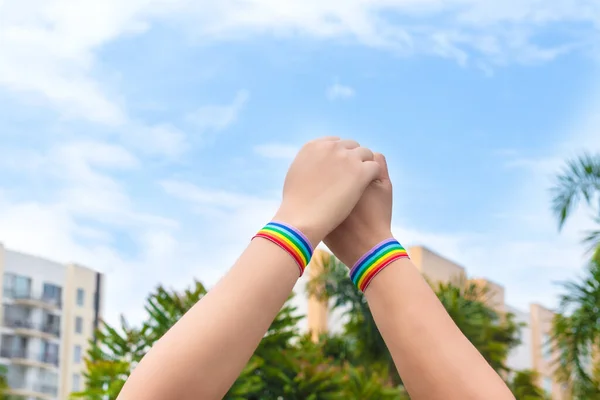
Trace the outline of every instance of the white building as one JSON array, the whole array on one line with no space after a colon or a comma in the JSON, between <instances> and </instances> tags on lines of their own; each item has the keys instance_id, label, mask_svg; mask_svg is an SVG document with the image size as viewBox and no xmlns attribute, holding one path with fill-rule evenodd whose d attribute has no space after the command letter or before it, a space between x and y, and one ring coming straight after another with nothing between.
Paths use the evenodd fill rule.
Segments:
<instances>
[{"instance_id":1,"label":"white building","mask_svg":"<svg viewBox=\"0 0 600 400\"><path fill-rule=\"evenodd\" d=\"M69 398L70 393L83 389L84 357L102 312L103 294L103 275L90 269L73 264L61 264L30 255L7 250L0 243L0 297L3 303L0 309L0 363L6 367L11 399L28 400L61 400Z\"/></svg>"}]
</instances>

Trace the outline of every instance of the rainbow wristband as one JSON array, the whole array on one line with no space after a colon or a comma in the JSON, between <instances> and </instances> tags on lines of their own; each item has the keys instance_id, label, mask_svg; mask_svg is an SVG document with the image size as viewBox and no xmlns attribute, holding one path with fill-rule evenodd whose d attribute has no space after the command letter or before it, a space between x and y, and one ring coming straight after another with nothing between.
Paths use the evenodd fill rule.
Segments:
<instances>
[{"instance_id":1,"label":"rainbow wristband","mask_svg":"<svg viewBox=\"0 0 600 400\"><path fill-rule=\"evenodd\" d=\"M268 240L276 244L289 253L296 262L300 270L301 277L312 256L313 249L309 241L302 232L291 226L280 222L272 221L259 231L253 238L260 237Z\"/></svg>"},{"instance_id":2,"label":"rainbow wristband","mask_svg":"<svg viewBox=\"0 0 600 400\"><path fill-rule=\"evenodd\" d=\"M404 258L409 258L407 251L403 248L397 240L390 238L378 244L360 258L352 268L350 272L351 279L358 289L364 292L374 277L386 267L394 261Z\"/></svg>"}]
</instances>

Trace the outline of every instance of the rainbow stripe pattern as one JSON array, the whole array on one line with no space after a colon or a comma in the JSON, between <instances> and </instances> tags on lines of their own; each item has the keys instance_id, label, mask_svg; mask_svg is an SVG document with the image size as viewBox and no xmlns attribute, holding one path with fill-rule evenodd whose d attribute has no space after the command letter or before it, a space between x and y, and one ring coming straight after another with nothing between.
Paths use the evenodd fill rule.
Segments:
<instances>
[{"instance_id":1,"label":"rainbow stripe pattern","mask_svg":"<svg viewBox=\"0 0 600 400\"><path fill-rule=\"evenodd\" d=\"M313 248L309 241L302 232L291 226L282 222L272 221L259 231L253 238L260 237L268 240L279 246L291 255L298 265L301 277L312 256L313 252Z\"/></svg>"},{"instance_id":2,"label":"rainbow stripe pattern","mask_svg":"<svg viewBox=\"0 0 600 400\"><path fill-rule=\"evenodd\" d=\"M363 292L364 292L374 277L386 267L396 260L409 257L407 252L397 240L390 238L378 244L360 258L352 268L350 272L351 279L356 286Z\"/></svg>"}]
</instances>

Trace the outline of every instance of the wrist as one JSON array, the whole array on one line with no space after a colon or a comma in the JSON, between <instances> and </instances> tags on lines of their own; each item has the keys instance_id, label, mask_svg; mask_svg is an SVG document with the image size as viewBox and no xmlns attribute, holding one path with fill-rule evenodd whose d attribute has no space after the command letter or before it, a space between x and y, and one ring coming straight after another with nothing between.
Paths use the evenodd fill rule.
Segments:
<instances>
[{"instance_id":1,"label":"wrist","mask_svg":"<svg viewBox=\"0 0 600 400\"><path fill-rule=\"evenodd\" d=\"M319 226L312 218L308 218L297 213L289 212L283 208L280 208L272 219L275 221L290 225L301 232L308 240L313 249L317 247L319 243L323 240L324 234Z\"/></svg>"},{"instance_id":2,"label":"wrist","mask_svg":"<svg viewBox=\"0 0 600 400\"><path fill-rule=\"evenodd\" d=\"M348 268L352 268L360 258L364 256L368 252L375 246L385 240L394 237L389 229L367 229L365 226L363 229L359 228L345 229L339 233L344 237L336 238L330 242L338 244L334 248L330 248L335 254L337 258L345 264ZM326 237L325 242L329 247L328 241ZM336 234L337 232L332 233Z\"/></svg>"},{"instance_id":3,"label":"wrist","mask_svg":"<svg viewBox=\"0 0 600 400\"><path fill-rule=\"evenodd\" d=\"M351 268L355 265L358 260L360 259L375 246L383 241L394 237L390 231L383 231L378 233L374 233L356 242L355 245L348 249L349 261L348 267Z\"/></svg>"},{"instance_id":4,"label":"wrist","mask_svg":"<svg viewBox=\"0 0 600 400\"><path fill-rule=\"evenodd\" d=\"M350 274L350 278L357 288L364 293L370 283L378 274L395 261L405 258L409 258L407 251L398 241L393 238L389 238L377 244L361 257L351 269Z\"/></svg>"}]
</instances>

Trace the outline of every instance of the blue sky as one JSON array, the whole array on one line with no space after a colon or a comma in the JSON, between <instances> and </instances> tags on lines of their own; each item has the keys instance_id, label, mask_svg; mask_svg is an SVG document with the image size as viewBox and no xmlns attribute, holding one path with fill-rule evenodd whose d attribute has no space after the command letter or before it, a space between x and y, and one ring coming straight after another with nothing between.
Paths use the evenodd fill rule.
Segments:
<instances>
[{"instance_id":1,"label":"blue sky","mask_svg":"<svg viewBox=\"0 0 600 400\"><path fill-rule=\"evenodd\" d=\"M194 277L213 285L238 255L252 235L276 210L287 165L302 142L328 133L352 138L387 155L395 187L394 232L405 245L422 244L464 265L471 275L486 277L506 286L508 302L523 308L531 301L553 306L558 289L553 282L577 276L585 262L580 231L589 226L589 213L582 209L559 235L549 209L551 178L565 159L582 150L600 149L600 75L599 71L600 4L592 0L505 1L457 0L292 1L250 0L191 1L109 0L102 2L13 0L0 4L0 241L8 247L63 261L76 261L108 273L107 317L112 320L121 311L138 319L145 294L158 283L183 288Z\"/></svg>"}]
</instances>

